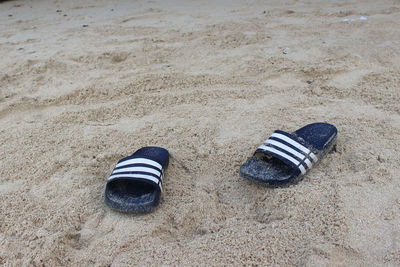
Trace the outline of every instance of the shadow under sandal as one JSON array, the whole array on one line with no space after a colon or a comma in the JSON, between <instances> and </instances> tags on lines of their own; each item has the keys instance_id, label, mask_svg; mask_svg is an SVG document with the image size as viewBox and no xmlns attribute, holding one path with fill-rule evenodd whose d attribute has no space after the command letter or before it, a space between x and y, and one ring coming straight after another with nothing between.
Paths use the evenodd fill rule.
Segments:
<instances>
[{"instance_id":1,"label":"shadow under sandal","mask_svg":"<svg viewBox=\"0 0 400 267\"><path fill-rule=\"evenodd\" d=\"M162 182L164 171L167 169L169 161L169 153L166 149L159 147L143 147L130 156L120 160L109 177L106 185L105 194L105 203L111 208L119 211L128 212L149 212L154 210L159 204L162 191Z\"/></svg>"},{"instance_id":2,"label":"shadow under sandal","mask_svg":"<svg viewBox=\"0 0 400 267\"><path fill-rule=\"evenodd\" d=\"M301 180L307 172L319 162L333 147L336 143L337 135L337 128L331 124L325 123L312 123L301 128L291 134L283 131L277 130L265 141L263 145L259 146L252 157L244 164L240 168L239 174L246 179L271 186L283 186L295 183Z\"/></svg>"}]
</instances>

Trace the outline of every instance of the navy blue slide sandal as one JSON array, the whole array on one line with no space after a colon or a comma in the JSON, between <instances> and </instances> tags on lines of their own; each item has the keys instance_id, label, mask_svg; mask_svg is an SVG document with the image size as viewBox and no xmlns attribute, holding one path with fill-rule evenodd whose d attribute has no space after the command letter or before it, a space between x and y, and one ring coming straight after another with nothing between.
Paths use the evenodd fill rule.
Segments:
<instances>
[{"instance_id":1,"label":"navy blue slide sandal","mask_svg":"<svg viewBox=\"0 0 400 267\"><path fill-rule=\"evenodd\" d=\"M141 213L153 211L159 205L162 191L162 185L163 175L168 166L169 160L169 153L166 149L159 147L143 147L130 156L124 158L119 161L107 181L105 192L105 202L110 208L124 212L134 212Z\"/></svg>"},{"instance_id":2,"label":"navy blue slide sandal","mask_svg":"<svg viewBox=\"0 0 400 267\"><path fill-rule=\"evenodd\" d=\"M337 135L337 128L331 124L325 123L312 123L301 128L290 134L286 132L278 130L273 133L262 145L258 147L253 156L248 159L249 160L240 167L239 175L249 180L271 186L283 186L292 184L300 181L311 168L316 166L321 160L333 147L336 143Z\"/></svg>"}]
</instances>

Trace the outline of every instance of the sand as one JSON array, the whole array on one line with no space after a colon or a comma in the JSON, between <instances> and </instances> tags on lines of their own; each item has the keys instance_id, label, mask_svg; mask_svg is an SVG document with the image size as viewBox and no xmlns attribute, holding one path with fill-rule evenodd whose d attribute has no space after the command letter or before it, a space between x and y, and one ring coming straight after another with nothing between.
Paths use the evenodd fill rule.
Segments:
<instances>
[{"instance_id":1,"label":"sand","mask_svg":"<svg viewBox=\"0 0 400 267\"><path fill-rule=\"evenodd\" d=\"M400 266L400 1L141 1L21 1L0 1L0 266L130 266L134 265L219 266L225 265L316 266ZM258 185L239 177L238 168L275 129L293 131L316 120L335 124L339 131L337 149L330 154L298 184L285 188L273 189ZM145 215L122 214L109 209L103 202L106 179L118 160L147 145L163 146L171 152L170 166L166 174L162 202L155 212Z\"/></svg>"}]
</instances>

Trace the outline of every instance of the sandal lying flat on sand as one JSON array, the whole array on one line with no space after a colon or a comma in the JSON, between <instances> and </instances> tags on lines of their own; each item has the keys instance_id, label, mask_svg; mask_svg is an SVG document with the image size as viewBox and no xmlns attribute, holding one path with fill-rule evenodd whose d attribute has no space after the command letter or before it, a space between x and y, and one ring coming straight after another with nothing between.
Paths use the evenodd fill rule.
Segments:
<instances>
[{"instance_id":1,"label":"sandal lying flat on sand","mask_svg":"<svg viewBox=\"0 0 400 267\"><path fill-rule=\"evenodd\" d=\"M149 212L155 209L159 204L162 191L162 186L163 172L167 169L169 161L169 153L166 149L159 147L143 147L130 156L122 159L119 161L107 181L105 192L105 203L113 209L125 212Z\"/></svg>"},{"instance_id":2,"label":"sandal lying flat on sand","mask_svg":"<svg viewBox=\"0 0 400 267\"><path fill-rule=\"evenodd\" d=\"M337 130L335 126L327 123L314 123L305 126L290 134L283 131L277 130L265 141L263 145L259 146L252 157L244 164L240 168L239 174L243 177L252 181L265 184L271 186L285 186L300 181L308 171L320 161L332 148L336 144L337 134Z\"/></svg>"}]
</instances>

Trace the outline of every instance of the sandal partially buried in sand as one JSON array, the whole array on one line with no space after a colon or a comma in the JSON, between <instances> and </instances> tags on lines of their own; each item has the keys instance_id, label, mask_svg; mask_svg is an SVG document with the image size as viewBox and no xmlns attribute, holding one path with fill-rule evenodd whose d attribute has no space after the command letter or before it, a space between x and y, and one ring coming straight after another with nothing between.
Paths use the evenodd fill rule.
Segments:
<instances>
[{"instance_id":1,"label":"sandal partially buried in sand","mask_svg":"<svg viewBox=\"0 0 400 267\"><path fill-rule=\"evenodd\" d=\"M297 130L291 134L283 131L277 130L265 141L263 145L259 146L252 157L244 164L240 168L239 172L241 176L252 181L272 186L285 186L300 181L308 171L316 165L332 148L335 145L337 137L337 130L335 126L327 123L314 123L305 126Z\"/></svg>"},{"instance_id":2,"label":"sandal partially buried in sand","mask_svg":"<svg viewBox=\"0 0 400 267\"><path fill-rule=\"evenodd\" d=\"M143 147L130 156L120 160L109 177L106 185L105 194L105 203L113 209L125 212L149 212L155 209L159 204L162 191L162 183L164 171L167 169L169 161L169 153L166 149L159 147Z\"/></svg>"}]
</instances>

